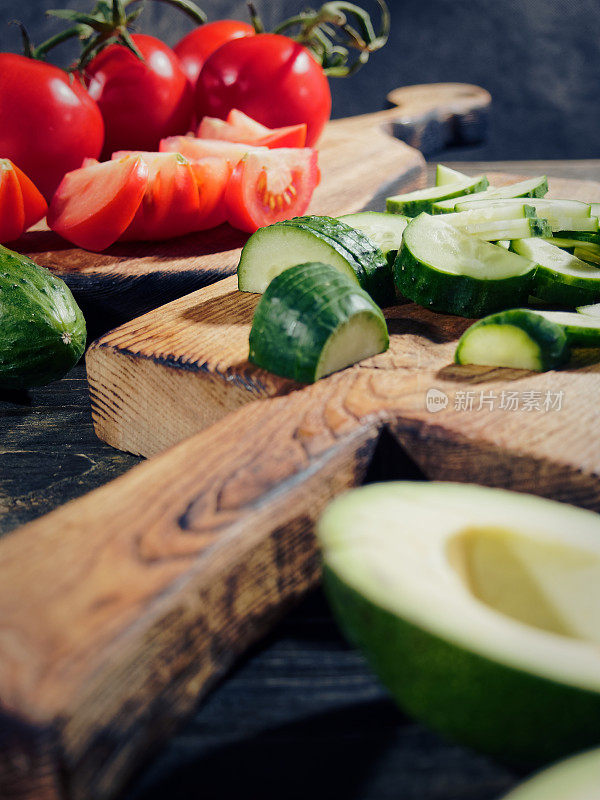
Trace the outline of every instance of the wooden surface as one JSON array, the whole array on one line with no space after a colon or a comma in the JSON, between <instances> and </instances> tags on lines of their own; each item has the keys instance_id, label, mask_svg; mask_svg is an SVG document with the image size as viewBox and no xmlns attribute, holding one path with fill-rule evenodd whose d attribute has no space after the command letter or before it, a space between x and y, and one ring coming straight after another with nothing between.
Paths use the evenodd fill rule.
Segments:
<instances>
[{"instance_id":1,"label":"wooden surface","mask_svg":"<svg viewBox=\"0 0 600 800\"><path fill-rule=\"evenodd\" d=\"M450 441L425 439L421 422L396 411L409 395L390 399L385 370L370 367L336 375L307 390L246 405L226 419L105 487L15 532L0 545L3 581L0 587L0 685L4 742L0 789L1 797L105 797L114 792L156 742L162 739L236 656L316 577L310 533L310 522L330 494L361 480L367 469L381 479L393 473L405 452L397 448L382 462L381 443L394 436L427 472L444 461L463 477L469 477L468 448L459 434ZM483 478L500 479L506 469L518 478L540 478L536 460L524 456L516 465L501 452L484 454L494 469ZM469 379L469 385L491 387L497 376L484 373ZM582 476L583 498L590 500L589 474ZM503 422L497 414L493 426L499 431ZM274 563L283 579L274 582ZM381 414L381 398L390 409ZM422 389L412 381L415 397ZM595 374L591 366L580 375ZM404 325L401 314L393 325ZM223 581L224 568L232 580Z\"/></svg>"}]
</instances>

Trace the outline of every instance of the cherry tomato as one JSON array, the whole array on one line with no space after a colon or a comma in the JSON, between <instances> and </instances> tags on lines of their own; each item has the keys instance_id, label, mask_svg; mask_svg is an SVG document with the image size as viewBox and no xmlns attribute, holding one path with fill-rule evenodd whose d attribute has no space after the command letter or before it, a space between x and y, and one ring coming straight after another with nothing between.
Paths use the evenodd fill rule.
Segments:
<instances>
[{"instance_id":1,"label":"cherry tomato","mask_svg":"<svg viewBox=\"0 0 600 800\"><path fill-rule=\"evenodd\" d=\"M148 180L143 199L132 221L121 237L126 240L163 240L196 231L199 214L199 192L190 163L178 153L122 152L113 153L113 160L128 156L140 156L148 166Z\"/></svg>"},{"instance_id":2,"label":"cherry tomato","mask_svg":"<svg viewBox=\"0 0 600 800\"><path fill-rule=\"evenodd\" d=\"M49 201L64 174L79 167L85 157L98 157L102 147L104 128L100 111L78 78L68 75L57 67L16 54L0 53L0 156L8 158L25 172Z\"/></svg>"},{"instance_id":3,"label":"cherry tomato","mask_svg":"<svg viewBox=\"0 0 600 800\"><path fill-rule=\"evenodd\" d=\"M316 151L310 148L278 149L249 153L236 165L224 195L228 211L228 220L234 227L253 233L257 228L300 215L305 212L319 179Z\"/></svg>"},{"instance_id":4,"label":"cherry tomato","mask_svg":"<svg viewBox=\"0 0 600 800\"><path fill-rule=\"evenodd\" d=\"M118 239L131 223L142 201L148 181L148 167L140 156L132 156L116 160L90 165L68 173L58 187L48 210L47 221L50 228L79 247L95 251L103 250Z\"/></svg>"},{"instance_id":5,"label":"cherry tomato","mask_svg":"<svg viewBox=\"0 0 600 800\"><path fill-rule=\"evenodd\" d=\"M226 122L218 118L205 116L198 127L197 136L201 138L214 139L237 142L245 142L256 146L277 147L305 147L307 128L306 123L271 129L257 122L237 109L231 109Z\"/></svg>"},{"instance_id":6,"label":"cherry tomato","mask_svg":"<svg viewBox=\"0 0 600 800\"><path fill-rule=\"evenodd\" d=\"M322 69L307 49L287 37L276 34L259 34L227 42L213 52L204 65L198 79L195 96L197 117L212 116L225 119L232 108L239 109L270 129L303 123L307 125L307 145L315 144L331 112L331 96L328 81Z\"/></svg>"},{"instance_id":7,"label":"cherry tomato","mask_svg":"<svg viewBox=\"0 0 600 800\"><path fill-rule=\"evenodd\" d=\"M0 242L9 242L17 239L23 232L25 228L25 219L23 198L17 176L10 161L3 158L0 162Z\"/></svg>"},{"instance_id":8,"label":"cherry tomato","mask_svg":"<svg viewBox=\"0 0 600 800\"><path fill-rule=\"evenodd\" d=\"M175 53L179 59L182 68L193 86L195 85L199 74L207 58L225 42L242 37L255 35L254 28L250 24L233 20L221 20L214 22L208 23L198 27L182 38L174 48Z\"/></svg>"},{"instance_id":9,"label":"cherry tomato","mask_svg":"<svg viewBox=\"0 0 600 800\"><path fill-rule=\"evenodd\" d=\"M129 50L120 44L111 45L99 53L86 68L86 78L90 95L97 102L103 117L106 131L103 157L108 158L116 150L157 150L160 138L187 132L191 123L193 108L193 93L190 84L173 51L158 39L144 34L135 34L131 37L145 59L142 61Z\"/></svg>"}]
</instances>

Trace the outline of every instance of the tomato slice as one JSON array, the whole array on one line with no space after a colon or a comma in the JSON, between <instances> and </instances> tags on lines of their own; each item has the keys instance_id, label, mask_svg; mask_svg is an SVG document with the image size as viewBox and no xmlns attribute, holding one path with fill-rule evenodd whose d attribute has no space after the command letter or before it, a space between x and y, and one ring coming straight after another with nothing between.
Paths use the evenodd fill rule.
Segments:
<instances>
[{"instance_id":1,"label":"tomato slice","mask_svg":"<svg viewBox=\"0 0 600 800\"><path fill-rule=\"evenodd\" d=\"M266 126L251 117L240 110L234 108L229 111L227 118L228 124L237 128L240 133L244 132L249 136L254 136L259 138L269 133L270 129Z\"/></svg>"},{"instance_id":2,"label":"tomato slice","mask_svg":"<svg viewBox=\"0 0 600 800\"><path fill-rule=\"evenodd\" d=\"M200 205L197 230L205 230L221 224L227 220L227 209L225 201L225 191L233 171L233 164L225 158L207 157L192 162L192 169L198 186Z\"/></svg>"},{"instance_id":3,"label":"tomato slice","mask_svg":"<svg viewBox=\"0 0 600 800\"><path fill-rule=\"evenodd\" d=\"M197 136L202 139L214 139L235 142L242 142L258 146L265 146L270 148L289 147L304 147L306 142L307 126L303 123L271 129L263 125L237 109L231 109L226 121L211 117L203 117L197 131Z\"/></svg>"},{"instance_id":4,"label":"tomato slice","mask_svg":"<svg viewBox=\"0 0 600 800\"><path fill-rule=\"evenodd\" d=\"M307 127L304 122L299 124L273 129L267 134L254 142L255 146L265 146L269 148L302 148L306 145Z\"/></svg>"},{"instance_id":5,"label":"tomato slice","mask_svg":"<svg viewBox=\"0 0 600 800\"><path fill-rule=\"evenodd\" d=\"M246 153L258 149L253 146L243 143L237 143L221 140L203 139L184 136L176 136L163 139L160 143L159 148L161 152L178 152L192 162L201 158L212 157L224 158L233 165L237 164ZM266 148L257 148L265 151Z\"/></svg>"},{"instance_id":6,"label":"tomato slice","mask_svg":"<svg viewBox=\"0 0 600 800\"><path fill-rule=\"evenodd\" d=\"M0 242L10 242L19 238L25 229L25 217L23 197L17 175L12 162L7 159L0 159Z\"/></svg>"},{"instance_id":7,"label":"tomato slice","mask_svg":"<svg viewBox=\"0 0 600 800\"><path fill-rule=\"evenodd\" d=\"M83 167L66 174L53 197L48 211L47 220L50 228L76 245L92 251L103 250L118 239L131 223L142 201L148 181L148 166L140 156L129 156L124 158Z\"/></svg>"},{"instance_id":8,"label":"tomato slice","mask_svg":"<svg viewBox=\"0 0 600 800\"><path fill-rule=\"evenodd\" d=\"M14 164L12 165L19 183L23 200L24 214L24 230L26 230L43 218L46 214L48 207L46 200L37 187L25 173Z\"/></svg>"},{"instance_id":9,"label":"tomato slice","mask_svg":"<svg viewBox=\"0 0 600 800\"><path fill-rule=\"evenodd\" d=\"M257 153L248 153L239 163L234 170L225 193L229 222L235 227L252 233L258 228L282 220L302 215L308 206L314 190L319 181L319 171L317 163L317 152L311 148L294 149L281 148Z\"/></svg>"}]
</instances>

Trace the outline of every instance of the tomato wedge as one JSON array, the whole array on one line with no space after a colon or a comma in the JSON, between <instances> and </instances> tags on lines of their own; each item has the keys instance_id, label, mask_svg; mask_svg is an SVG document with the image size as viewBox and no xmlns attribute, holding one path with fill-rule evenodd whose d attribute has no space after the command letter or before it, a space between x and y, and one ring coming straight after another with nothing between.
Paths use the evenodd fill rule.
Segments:
<instances>
[{"instance_id":1,"label":"tomato wedge","mask_svg":"<svg viewBox=\"0 0 600 800\"><path fill-rule=\"evenodd\" d=\"M121 238L127 240L162 240L186 234L196 230L199 213L199 195L194 174L189 161L178 153L169 153L138 151L118 151L112 155L113 160L129 156L139 156L148 165L148 180L143 199L132 221Z\"/></svg>"},{"instance_id":2,"label":"tomato wedge","mask_svg":"<svg viewBox=\"0 0 600 800\"><path fill-rule=\"evenodd\" d=\"M25 217L23 197L17 175L12 162L7 159L0 159L0 242L8 242L18 239L25 229Z\"/></svg>"},{"instance_id":3,"label":"tomato wedge","mask_svg":"<svg viewBox=\"0 0 600 800\"><path fill-rule=\"evenodd\" d=\"M175 152L180 153L191 162L206 157L216 157L225 159L235 166L246 153L258 149L251 145L221 140L203 139L184 136L177 136L164 139L160 142L159 148L161 152ZM258 148L265 151L265 148Z\"/></svg>"},{"instance_id":4,"label":"tomato wedge","mask_svg":"<svg viewBox=\"0 0 600 800\"><path fill-rule=\"evenodd\" d=\"M215 139L236 142L242 142L258 146L265 146L271 148L290 147L304 147L306 142L307 126L303 123L272 129L268 128L237 109L231 109L226 121L211 117L203 117L197 131L197 137L204 139Z\"/></svg>"},{"instance_id":5,"label":"tomato wedge","mask_svg":"<svg viewBox=\"0 0 600 800\"><path fill-rule=\"evenodd\" d=\"M133 219L143 198L148 181L148 166L140 156L128 156L121 159L86 166L66 174L59 186L51 202L47 217L49 227L63 237L80 247L94 251L100 251L112 244L123 234Z\"/></svg>"},{"instance_id":6,"label":"tomato wedge","mask_svg":"<svg viewBox=\"0 0 600 800\"><path fill-rule=\"evenodd\" d=\"M25 173L14 164L12 165L19 183L23 200L24 212L24 230L26 230L43 218L46 214L48 207L46 200L37 187Z\"/></svg>"},{"instance_id":7,"label":"tomato wedge","mask_svg":"<svg viewBox=\"0 0 600 800\"><path fill-rule=\"evenodd\" d=\"M233 164L225 158L207 157L191 162L199 193L200 209L196 230L205 230L221 224L227 220L227 208L225 202L225 191L233 171Z\"/></svg>"},{"instance_id":8,"label":"tomato wedge","mask_svg":"<svg viewBox=\"0 0 600 800\"><path fill-rule=\"evenodd\" d=\"M235 227L252 233L258 228L282 220L302 215L307 208L320 176L317 161L317 152L311 148L294 149L281 148L274 150L248 153L239 163L234 170L225 193L229 222Z\"/></svg>"},{"instance_id":9,"label":"tomato wedge","mask_svg":"<svg viewBox=\"0 0 600 800\"><path fill-rule=\"evenodd\" d=\"M250 136L260 137L270 132L269 128L238 109L233 108L229 112L227 118L227 123L232 126L236 127L240 133L244 132Z\"/></svg>"}]
</instances>

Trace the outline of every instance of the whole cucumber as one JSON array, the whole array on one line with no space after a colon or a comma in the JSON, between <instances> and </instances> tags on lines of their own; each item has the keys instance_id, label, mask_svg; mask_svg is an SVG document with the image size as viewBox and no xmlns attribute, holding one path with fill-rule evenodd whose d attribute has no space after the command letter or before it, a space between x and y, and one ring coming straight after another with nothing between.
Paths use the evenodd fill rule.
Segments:
<instances>
[{"instance_id":1,"label":"whole cucumber","mask_svg":"<svg viewBox=\"0 0 600 800\"><path fill-rule=\"evenodd\" d=\"M68 286L48 270L38 265L27 257L0 246L0 389L19 390L46 384L62 377L77 363L85 349L86 337L85 319Z\"/></svg>"}]
</instances>

